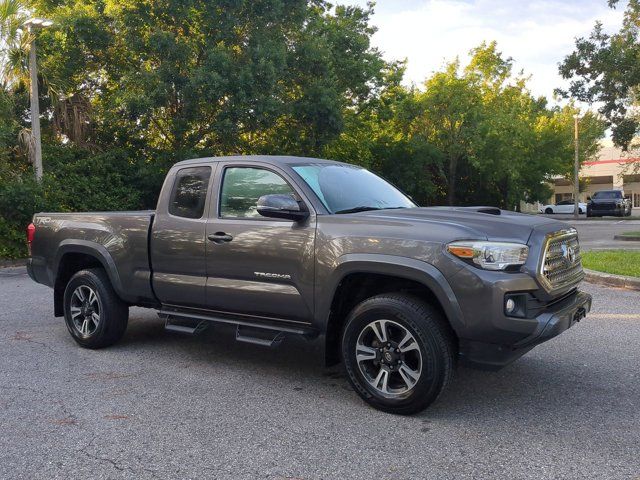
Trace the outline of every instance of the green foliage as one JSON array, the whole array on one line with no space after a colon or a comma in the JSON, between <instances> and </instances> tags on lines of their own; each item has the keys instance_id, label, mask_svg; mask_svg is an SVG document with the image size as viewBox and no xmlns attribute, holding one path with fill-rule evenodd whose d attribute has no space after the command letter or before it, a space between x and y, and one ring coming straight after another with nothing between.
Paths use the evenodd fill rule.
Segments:
<instances>
[{"instance_id":1,"label":"green foliage","mask_svg":"<svg viewBox=\"0 0 640 480\"><path fill-rule=\"evenodd\" d=\"M555 175L568 176L572 175L574 115L578 111L571 106L549 109L544 99L534 98L527 89L527 78L512 75L512 59L503 59L494 42L474 48L469 64L463 69L456 60L426 80L424 90L406 89L400 86L402 66L391 67L384 78L385 84L378 97L366 104L361 111L347 117L347 127L341 136L326 149L327 156L367 166L386 176L424 205L443 203L496 205L507 209L517 209L521 201L546 201L551 193L546 180ZM598 143L604 132L604 123L589 113L580 121L581 162L597 153Z\"/></svg>"},{"instance_id":2,"label":"green foliage","mask_svg":"<svg viewBox=\"0 0 640 480\"><path fill-rule=\"evenodd\" d=\"M484 204L516 209L521 200L546 200L549 194L545 180L554 175L571 176L574 107L549 108L545 100L532 97L527 88L527 79L512 73L512 60L503 58L494 43L479 45L464 69L457 60L427 79L422 88L402 86L404 63L384 63L379 52L370 46L372 8L333 6L323 0L30 0L26 10L20 0L0 0L1 44L12 46L0 52L0 60L13 68L11 80L0 85L0 256L24 256L24 228L36 210L77 211L153 208L166 172L176 161L195 157L229 154L288 154L332 158L365 166L387 178L421 204ZM16 34L25 11L54 20L54 27L37 32L45 176L41 184L35 183L24 146L17 141L19 132L29 127L29 94L23 68L29 37ZM592 114L581 121L582 161L595 153L604 125Z\"/></svg>"},{"instance_id":3,"label":"green foliage","mask_svg":"<svg viewBox=\"0 0 640 480\"><path fill-rule=\"evenodd\" d=\"M640 120L635 111L638 106L638 95L640 84L640 2L632 0L627 3L622 28L617 34L609 35L603 31L602 25L599 21L588 38L577 38L574 51L564 59L559 68L561 76L572 80L568 91L557 90L566 97L570 96L584 102L599 102L603 105L599 109L612 129L612 137L615 144L625 149L630 147L640 128ZM615 8L619 1L609 0L609 6Z\"/></svg>"},{"instance_id":4,"label":"green foliage","mask_svg":"<svg viewBox=\"0 0 640 480\"><path fill-rule=\"evenodd\" d=\"M140 149L148 161L155 162L160 152L171 152L172 161L192 156L244 152L315 153L342 131L344 108L357 104L370 96L378 83L377 76L384 65L379 53L368 45L373 30L368 24L371 11L353 7L337 7L334 12L325 1L285 0L259 0L223 1L183 0L103 1L67 0L57 2L35 1L34 5L42 14L56 20L57 29L41 33L42 69L68 92L90 99L91 116L95 126L93 142L101 143L108 139L128 148Z\"/></svg>"},{"instance_id":5,"label":"green foliage","mask_svg":"<svg viewBox=\"0 0 640 480\"><path fill-rule=\"evenodd\" d=\"M140 208L143 200L136 186L138 170L134 164L130 163L125 153L117 150L93 155L88 152L74 148L48 146L44 151L45 165L45 176L40 184L30 175L0 177L0 257L20 257L26 255L24 230L31 221L33 214L42 211L89 211L126 210Z\"/></svg>"}]
</instances>

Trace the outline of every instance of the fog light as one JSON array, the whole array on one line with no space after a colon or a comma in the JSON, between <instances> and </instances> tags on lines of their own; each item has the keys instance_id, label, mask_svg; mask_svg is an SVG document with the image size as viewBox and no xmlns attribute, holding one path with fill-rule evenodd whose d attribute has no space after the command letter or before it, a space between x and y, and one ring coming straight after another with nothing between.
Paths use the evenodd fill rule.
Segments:
<instances>
[{"instance_id":1,"label":"fog light","mask_svg":"<svg viewBox=\"0 0 640 480\"><path fill-rule=\"evenodd\" d=\"M516 307L516 305L515 301L511 298L510 298L506 300L505 306L505 310L507 314L513 313Z\"/></svg>"}]
</instances>

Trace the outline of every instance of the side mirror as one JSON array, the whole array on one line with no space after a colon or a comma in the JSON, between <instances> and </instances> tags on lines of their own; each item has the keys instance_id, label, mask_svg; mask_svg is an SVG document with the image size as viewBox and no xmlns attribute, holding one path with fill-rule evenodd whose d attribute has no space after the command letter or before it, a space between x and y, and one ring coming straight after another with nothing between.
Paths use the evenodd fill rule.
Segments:
<instances>
[{"instance_id":1,"label":"side mirror","mask_svg":"<svg viewBox=\"0 0 640 480\"><path fill-rule=\"evenodd\" d=\"M285 194L272 194L262 196L258 199L257 206L257 210L259 214L266 217L287 219L295 221L300 221L305 219L309 216L309 212L301 209L299 204L291 195Z\"/></svg>"}]
</instances>

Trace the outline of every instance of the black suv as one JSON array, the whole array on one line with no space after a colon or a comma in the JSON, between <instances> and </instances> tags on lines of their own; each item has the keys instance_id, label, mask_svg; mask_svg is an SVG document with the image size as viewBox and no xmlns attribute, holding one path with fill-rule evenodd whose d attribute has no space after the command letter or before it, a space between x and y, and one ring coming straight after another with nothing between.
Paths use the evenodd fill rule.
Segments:
<instances>
[{"instance_id":1,"label":"black suv","mask_svg":"<svg viewBox=\"0 0 640 480\"><path fill-rule=\"evenodd\" d=\"M587 217L606 216L617 216L621 217L626 216L630 216L632 208L630 200L625 198L623 190L604 190L595 192L591 198L590 196L587 206Z\"/></svg>"}]
</instances>

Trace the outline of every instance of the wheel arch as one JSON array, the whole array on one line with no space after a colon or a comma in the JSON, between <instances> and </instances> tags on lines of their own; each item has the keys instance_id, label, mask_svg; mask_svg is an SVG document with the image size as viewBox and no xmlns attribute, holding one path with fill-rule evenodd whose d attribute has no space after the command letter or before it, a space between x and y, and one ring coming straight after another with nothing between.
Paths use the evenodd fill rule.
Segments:
<instances>
[{"instance_id":1,"label":"wheel arch","mask_svg":"<svg viewBox=\"0 0 640 480\"><path fill-rule=\"evenodd\" d=\"M124 298L120 277L113 259L105 247L97 243L83 240L64 240L60 245L57 251L52 273L54 290L54 315L58 317L64 315L63 306L64 292L69 279L80 270L99 267L104 269L115 291L120 298Z\"/></svg>"},{"instance_id":2,"label":"wheel arch","mask_svg":"<svg viewBox=\"0 0 640 480\"><path fill-rule=\"evenodd\" d=\"M319 319L324 322L325 342L325 363L329 365L338 363L340 339L346 318L353 307L367 298L384 293L399 292L406 292L425 300L441 312L456 338L464 326L463 314L456 297L444 275L433 265L414 259L385 255L356 254L341 256L340 261L329 282L330 296L320 304Z\"/></svg>"}]
</instances>

